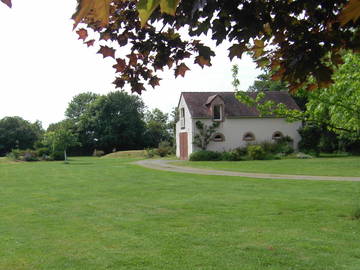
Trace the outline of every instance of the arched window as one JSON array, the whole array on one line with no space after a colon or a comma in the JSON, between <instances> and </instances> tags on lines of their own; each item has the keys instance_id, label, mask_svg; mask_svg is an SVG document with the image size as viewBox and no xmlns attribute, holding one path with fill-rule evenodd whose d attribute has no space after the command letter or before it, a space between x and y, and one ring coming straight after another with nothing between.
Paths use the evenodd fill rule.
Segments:
<instances>
[{"instance_id":1,"label":"arched window","mask_svg":"<svg viewBox=\"0 0 360 270\"><path fill-rule=\"evenodd\" d=\"M215 133L213 136L212 140L216 142L220 142L225 141L225 138L223 134L221 133Z\"/></svg>"},{"instance_id":2,"label":"arched window","mask_svg":"<svg viewBox=\"0 0 360 270\"><path fill-rule=\"evenodd\" d=\"M283 134L279 131L277 131L273 133L272 138L274 140L278 140L282 138L283 138Z\"/></svg>"},{"instance_id":3,"label":"arched window","mask_svg":"<svg viewBox=\"0 0 360 270\"><path fill-rule=\"evenodd\" d=\"M255 135L251 132L246 132L243 137L243 140L246 141L254 141L255 139Z\"/></svg>"}]
</instances>

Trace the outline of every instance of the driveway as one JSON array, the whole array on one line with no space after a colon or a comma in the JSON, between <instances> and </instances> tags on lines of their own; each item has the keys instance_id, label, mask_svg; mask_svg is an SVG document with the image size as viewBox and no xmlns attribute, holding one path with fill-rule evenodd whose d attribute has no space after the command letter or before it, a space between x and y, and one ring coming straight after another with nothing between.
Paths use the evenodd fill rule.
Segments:
<instances>
[{"instance_id":1,"label":"driveway","mask_svg":"<svg viewBox=\"0 0 360 270\"><path fill-rule=\"evenodd\" d=\"M299 175L271 174L257 173L250 173L229 171L217 170L204 169L181 166L179 166L169 163L175 163L180 161L178 160L171 160L149 159L137 161L134 163L147 168L166 171L185 173L208 175L232 176L253 178L270 179L276 179L299 180L313 180L320 181L318 180L331 181L360 181L360 177L352 177L330 176L321 176Z\"/></svg>"}]
</instances>

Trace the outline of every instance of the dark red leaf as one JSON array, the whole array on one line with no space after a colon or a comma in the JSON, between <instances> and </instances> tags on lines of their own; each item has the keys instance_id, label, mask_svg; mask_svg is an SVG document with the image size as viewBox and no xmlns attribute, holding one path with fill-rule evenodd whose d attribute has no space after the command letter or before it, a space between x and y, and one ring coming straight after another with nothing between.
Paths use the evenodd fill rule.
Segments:
<instances>
[{"instance_id":1,"label":"dark red leaf","mask_svg":"<svg viewBox=\"0 0 360 270\"><path fill-rule=\"evenodd\" d=\"M126 56L129 58L129 65L134 66L136 66L137 62L137 58L136 54L132 53Z\"/></svg>"},{"instance_id":2,"label":"dark red leaf","mask_svg":"<svg viewBox=\"0 0 360 270\"><path fill-rule=\"evenodd\" d=\"M0 0L7 5L7 6L11 8L12 7L12 3L11 0Z\"/></svg>"},{"instance_id":3,"label":"dark red leaf","mask_svg":"<svg viewBox=\"0 0 360 270\"><path fill-rule=\"evenodd\" d=\"M92 40L90 40L86 42L84 42L87 46L88 47L93 46L95 41L93 38Z\"/></svg>"},{"instance_id":4,"label":"dark red leaf","mask_svg":"<svg viewBox=\"0 0 360 270\"><path fill-rule=\"evenodd\" d=\"M116 70L116 72L123 72L125 70L126 66L126 61L120 58L118 58L116 59L117 63L118 64L113 65L113 68L117 69Z\"/></svg>"},{"instance_id":5,"label":"dark red leaf","mask_svg":"<svg viewBox=\"0 0 360 270\"><path fill-rule=\"evenodd\" d=\"M125 80L124 80L121 78L116 78L114 82L113 83L116 87L117 88L123 88L125 84Z\"/></svg>"},{"instance_id":6,"label":"dark red leaf","mask_svg":"<svg viewBox=\"0 0 360 270\"><path fill-rule=\"evenodd\" d=\"M206 65L207 66L211 66L210 59L206 59L202 56L197 56L195 59L194 63L195 63L199 64L202 68Z\"/></svg>"},{"instance_id":7,"label":"dark red leaf","mask_svg":"<svg viewBox=\"0 0 360 270\"><path fill-rule=\"evenodd\" d=\"M229 57L231 61L235 56L239 58L241 58L243 53L246 51L246 47L242 44L236 44L232 45L229 49Z\"/></svg>"},{"instance_id":8,"label":"dark red leaf","mask_svg":"<svg viewBox=\"0 0 360 270\"><path fill-rule=\"evenodd\" d=\"M176 77L180 75L183 77L185 76L186 71L191 70L183 63L180 64L180 65L176 67L175 72L175 77Z\"/></svg>"},{"instance_id":9,"label":"dark red leaf","mask_svg":"<svg viewBox=\"0 0 360 270\"><path fill-rule=\"evenodd\" d=\"M84 41L85 41L88 36L88 33L86 29L82 28L77 31L75 32L77 33L79 37L78 39L80 39Z\"/></svg>"},{"instance_id":10,"label":"dark red leaf","mask_svg":"<svg viewBox=\"0 0 360 270\"><path fill-rule=\"evenodd\" d=\"M99 46L101 47L99 51L97 52L103 55L103 58L110 57L115 58L115 50L113 48L106 46Z\"/></svg>"},{"instance_id":11,"label":"dark red leaf","mask_svg":"<svg viewBox=\"0 0 360 270\"><path fill-rule=\"evenodd\" d=\"M154 88L156 87L154 86L158 86L161 84L159 83L161 79L155 76L151 78L149 82L150 85Z\"/></svg>"}]
</instances>

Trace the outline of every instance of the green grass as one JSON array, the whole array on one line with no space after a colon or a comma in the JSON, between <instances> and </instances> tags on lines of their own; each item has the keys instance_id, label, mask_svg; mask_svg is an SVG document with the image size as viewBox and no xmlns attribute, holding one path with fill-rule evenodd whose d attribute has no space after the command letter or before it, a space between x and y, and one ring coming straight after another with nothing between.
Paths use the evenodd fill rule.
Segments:
<instances>
[{"instance_id":1,"label":"green grass","mask_svg":"<svg viewBox=\"0 0 360 270\"><path fill-rule=\"evenodd\" d=\"M128 151L120 151L108 154L103 157L104 158L144 158L145 154L145 150L132 150Z\"/></svg>"},{"instance_id":2,"label":"green grass","mask_svg":"<svg viewBox=\"0 0 360 270\"><path fill-rule=\"evenodd\" d=\"M358 270L360 263L360 221L351 217L355 206L359 204L360 182L298 181L250 179L234 177L206 176L166 172L147 169L129 163L131 159L72 158L68 165L62 162L0 163L0 269L38 269L84 269L88 270L115 269L207 269L223 269L322 270Z\"/></svg>"},{"instance_id":3,"label":"green grass","mask_svg":"<svg viewBox=\"0 0 360 270\"><path fill-rule=\"evenodd\" d=\"M334 157L332 158L297 159L268 160L262 161L239 161L235 162L227 161L199 161L194 162L188 161L177 162L173 164L178 165L209 169L224 170L245 172L264 173L284 174L307 175L330 176L347 176L360 177L360 157Z\"/></svg>"}]
</instances>

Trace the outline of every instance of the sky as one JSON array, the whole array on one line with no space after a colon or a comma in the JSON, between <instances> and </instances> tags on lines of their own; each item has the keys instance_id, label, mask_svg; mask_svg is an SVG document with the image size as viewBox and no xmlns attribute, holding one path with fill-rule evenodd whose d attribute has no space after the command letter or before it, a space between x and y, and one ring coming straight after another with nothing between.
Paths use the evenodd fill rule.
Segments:
<instances>
[{"instance_id":1,"label":"sky","mask_svg":"<svg viewBox=\"0 0 360 270\"><path fill-rule=\"evenodd\" d=\"M68 104L74 96L80 93L90 91L100 94L105 94L116 89L112 83L116 77L112 66L116 60L109 58L103 59L102 55L96 53L98 48L88 48L78 39L78 35L72 30L73 22L70 18L76 8L76 0L59 1L51 0L33 0L29 1L13 0L13 6L11 10L0 2L0 119L6 116L19 116L32 122L40 120L45 128L50 124L64 119L64 113ZM179 77L175 79L173 71L166 71L161 75L162 79L160 87L147 87L147 91L140 95L149 109L158 108L165 112L170 112L173 107L177 106L181 91L232 91L231 78L231 66L236 63L239 67L240 88L245 90L249 87L260 72L249 56L244 55L242 59L230 62L227 49L230 44L223 44L215 49L216 56L212 61L212 67L202 69L197 65L189 65L191 71L187 72L185 78ZM210 40L204 38L208 45Z\"/></svg>"}]
</instances>

